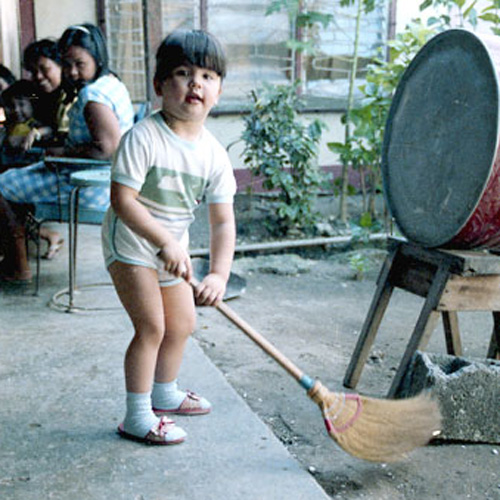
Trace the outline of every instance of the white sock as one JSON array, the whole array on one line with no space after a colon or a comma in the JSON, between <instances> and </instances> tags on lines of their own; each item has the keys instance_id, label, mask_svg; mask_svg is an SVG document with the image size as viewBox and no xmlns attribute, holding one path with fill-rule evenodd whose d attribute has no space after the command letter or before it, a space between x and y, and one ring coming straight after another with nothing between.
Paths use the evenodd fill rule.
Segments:
<instances>
[{"instance_id":1,"label":"white sock","mask_svg":"<svg viewBox=\"0 0 500 500\"><path fill-rule=\"evenodd\" d=\"M145 437L151 429L159 420L153 412L151 402L151 393L135 393L127 392L126 403L126 415L123 424L124 431L130 434L139 437Z\"/></svg>"},{"instance_id":2,"label":"white sock","mask_svg":"<svg viewBox=\"0 0 500 500\"><path fill-rule=\"evenodd\" d=\"M174 381L165 383L154 382L152 394L152 404L154 408L166 410L177 409L182 403L186 397L186 393L178 389L177 378Z\"/></svg>"}]
</instances>

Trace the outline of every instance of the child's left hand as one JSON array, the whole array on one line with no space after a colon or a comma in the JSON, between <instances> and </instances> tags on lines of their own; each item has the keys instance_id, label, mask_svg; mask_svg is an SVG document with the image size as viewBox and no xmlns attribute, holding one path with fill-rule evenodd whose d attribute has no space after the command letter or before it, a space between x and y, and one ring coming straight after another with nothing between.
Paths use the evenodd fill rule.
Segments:
<instances>
[{"instance_id":1,"label":"child's left hand","mask_svg":"<svg viewBox=\"0 0 500 500\"><path fill-rule=\"evenodd\" d=\"M221 302L224 296L226 288L226 282L220 275L213 273L209 273L195 289L195 296L196 304L202 306L215 306L220 302Z\"/></svg>"}]
</instances>

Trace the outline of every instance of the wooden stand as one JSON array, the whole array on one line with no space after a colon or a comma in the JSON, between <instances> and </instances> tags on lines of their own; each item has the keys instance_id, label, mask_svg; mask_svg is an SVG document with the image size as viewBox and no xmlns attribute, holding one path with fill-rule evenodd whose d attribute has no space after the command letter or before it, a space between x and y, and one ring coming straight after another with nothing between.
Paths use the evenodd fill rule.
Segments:
<instances>
[{"instance_id":1,"label":"wooden stand","mask_svg":"<svg viewBox=\"0 0 500 500\"><path fill-rule=\"evenodd\" d=\"M487 354L488 358L500 359L500 257L484 251L460 251L437 249L427 249L402 240L389 239L389 251L378 278L376 291L344 379L344 386L354 389L358 382L394 288L398 287L426 299L387 396L392 397L396 394L416 350L424 350L436 325L439 315L442 316L448 354L460 356L462 351L457 311L489 311L493 313L494 326Z\"/></svg>"}]
</instances>

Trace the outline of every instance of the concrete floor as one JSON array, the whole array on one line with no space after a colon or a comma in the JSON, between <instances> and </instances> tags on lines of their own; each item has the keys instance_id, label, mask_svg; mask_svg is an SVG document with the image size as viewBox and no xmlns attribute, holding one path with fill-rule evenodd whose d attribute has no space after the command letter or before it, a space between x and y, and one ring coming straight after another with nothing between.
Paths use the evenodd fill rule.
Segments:
<instances>
[{"instance_id":1,"label":"concrete floor","mask_svg":"<svg viewBox=\"0 0 500 500\"><path fill-rule=\"evenodd\" d=\"M114 431L124 415L123 357L132 332L128 318L118 305L112 288L93 289L78 293L76 303L116 308L111 310L69 314L52 309L47 304L54 293L67 285L67 246L55 260L43 263L40 296L33 296L33 286L0 286L0 498L6 500L73 499L208 499L311 500L329 498L309 474L302 468L227 382L224 376L203 353L194 338L190 341L180 377L181 384L206 396L213 404L215 410L208 416L175 419L189 432L185 444L171 447L150 447L124 440ZM78 283L109 282L102 261L98 227L81 226L78 266ZM65 225L59 228L67 240Z\"/></svg>"}]
</instances>

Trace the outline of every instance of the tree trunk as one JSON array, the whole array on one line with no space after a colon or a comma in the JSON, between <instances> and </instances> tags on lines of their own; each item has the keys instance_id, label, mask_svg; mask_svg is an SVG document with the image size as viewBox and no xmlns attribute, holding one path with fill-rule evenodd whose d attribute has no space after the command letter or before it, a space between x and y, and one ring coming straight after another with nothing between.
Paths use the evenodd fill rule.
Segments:
<instances>
[{"instance_id":1,"label":"tree trunk","mask_svg":"<svg viewBox=\"0 0 500 500\"><path fill-rule=\"evenodd\" d=\"M345 139L346 145L349 141L351 136L350 127L350 115L354 99L354 88L358 62L361 15L362 14L363 0L358 0L358 6L357 11L352 66L349 81L349 86L347 107L346 116ZM342 222L346 223L348 219L347 201L349 177L349 163L342 165L339 217Z\"/></svg>"}]
</instances>

